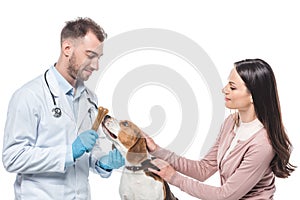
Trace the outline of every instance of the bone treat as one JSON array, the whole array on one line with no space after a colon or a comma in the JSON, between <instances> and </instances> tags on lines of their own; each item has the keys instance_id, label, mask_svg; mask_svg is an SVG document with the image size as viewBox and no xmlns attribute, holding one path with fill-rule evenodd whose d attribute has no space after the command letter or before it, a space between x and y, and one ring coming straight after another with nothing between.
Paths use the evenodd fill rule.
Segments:
<instances>
[{"instance_id":1,"label":"bone treat","mask_svg":"<svg viewBox=\"0 0 300 200\"><path fill-rule=\"evenodd\" d=\"M98 109L98 113L96 118L93 124L92 129L92 130L97 131L104 117L109 111L109 110L100 106Z\"/></svg>"}]
</instances>

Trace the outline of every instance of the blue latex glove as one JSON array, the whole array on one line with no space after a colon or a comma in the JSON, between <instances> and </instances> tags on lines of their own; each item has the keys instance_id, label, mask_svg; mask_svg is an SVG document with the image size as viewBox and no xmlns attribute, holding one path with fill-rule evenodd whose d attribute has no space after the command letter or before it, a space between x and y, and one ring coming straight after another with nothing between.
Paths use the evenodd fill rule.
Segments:
<instances>
[{"instance_id":1,"label":"blue latex glove","mask_svg":"<svg viewBox=\"0 0 300 200\"><path fill-rule=\"evenodd\" d=\"M109 152L109 154L104 156L100 158L98 162L98 166L99 166L104 169L107 170L117 169L121 167L125 164L125 161L121 154L117 149L113 149L113 150Z\"/></svg>"},{"instance_id":2,"label":"blue latex glove","mask_svg":"<svg viewBox=\"0 0 300 200\"><path fill-rule=\"evenodd\" d=\"M84 154L86 152L87 152L91 151L95 144L98 137L98 135L96 131L92 130L87 130L78 135L74 142L73 141L72 148L73 158L74 160L78 158Z\"/></svg>"}]
</instances>

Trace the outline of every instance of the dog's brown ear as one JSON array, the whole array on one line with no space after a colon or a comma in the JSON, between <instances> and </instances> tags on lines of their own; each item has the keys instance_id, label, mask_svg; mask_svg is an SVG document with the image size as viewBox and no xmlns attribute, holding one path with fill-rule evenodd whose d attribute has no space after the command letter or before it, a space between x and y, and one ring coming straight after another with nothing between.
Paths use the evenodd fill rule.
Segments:
<instances>
[{"instance_id":1,"label":"dog's brown ear","mask_svg":"<svg viewBox=\"0 0 300 200\"><path fill-rule=\"evenodd\" d=\"M131 147L129 149L126 156L127 161L133 164L137 164L140 163L147 158L147 152L146 143L146 139L144 138L138 138L138 139L135 144Z\"/></svg>"}]
</instances>

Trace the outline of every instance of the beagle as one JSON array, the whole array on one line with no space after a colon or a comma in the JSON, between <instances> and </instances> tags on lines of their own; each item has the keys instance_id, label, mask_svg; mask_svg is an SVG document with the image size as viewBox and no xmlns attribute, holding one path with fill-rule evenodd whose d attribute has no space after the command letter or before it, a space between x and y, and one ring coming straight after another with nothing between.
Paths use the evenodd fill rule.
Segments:
<instances>
[{"instance_id":1,"label":"beagle","mask_svg":"<svg viewBox=\"0 0 300 200\"><path fill-rule=\"evenodd\" d=\"M146 141L141 134L140 128L133 123L127 120L120 121L108 115L107 114L102 122L102 128L104 133L108 139L112 142L114 147L117 148L125 159L125 166L122 174L120 183L119 188L119 193L122 200L177 200L177 199L170 190L168 183L161 178L157 175L147 170L151 167L154 168L156 167L150 163L150 157L148 153L146 145Z\"/></svg>"}]
</instances>

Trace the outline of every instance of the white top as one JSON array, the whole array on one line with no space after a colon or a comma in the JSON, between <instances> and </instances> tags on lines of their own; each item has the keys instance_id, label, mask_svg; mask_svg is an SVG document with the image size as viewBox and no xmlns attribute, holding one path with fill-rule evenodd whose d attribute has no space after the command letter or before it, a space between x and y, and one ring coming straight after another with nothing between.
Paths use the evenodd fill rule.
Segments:
<instances>
[{"instance_id":1,"label":"white top","mask_svg":"<svg viewBox=\"0 0 300 200\"><path fill-rule=\"evenodd\" d=\"M225 154L223 159L225 159L234 148L236 145L238 141L244 141L248 139L253 135L259 131L260 129L264 127L262 123L256 118L256 119L252 121L247 123L241 122L239 126L235 125L234 129L235 135L235 136L232 141L230 146Z\"/></svg>"}]
</instances>

